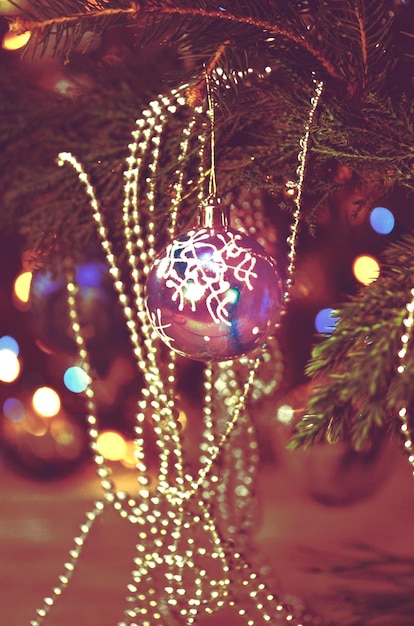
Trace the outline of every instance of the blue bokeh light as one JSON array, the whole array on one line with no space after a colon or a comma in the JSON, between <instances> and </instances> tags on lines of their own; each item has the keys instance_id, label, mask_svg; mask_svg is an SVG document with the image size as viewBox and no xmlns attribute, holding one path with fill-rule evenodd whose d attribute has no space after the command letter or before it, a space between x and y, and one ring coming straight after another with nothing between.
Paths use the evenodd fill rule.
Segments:
<instances>
[{"instance_id":1,"label":"blue bokeh light","mask_svg":"<svg viewBox=\"0 0 414 626\"><path fill-rule=\"evenodd\" d=\"M315 327L318 333L331 334L334 330L340 318L333 316L334 310L333 308L324 308L319 311L315 317Z\"/></svg>"},{"instance_id":2,"label":"blue bokeh light","mask_svg":"<svg viewBox=\"0 0 414 626\"><path fill-rule=\"evenodd\" d=\"M393 214L388 208L378 206L373 209L370 214L370 224L374 231L379 234L386 235L391 233L395 225L395 219Z\"/></svg>"},{"instance_id":3,"label":"blue bokeh light","mask_svg":"<svg viewBox=\"0 0 414 626\"><path fill-rule=\"evenodd\" d=\"M13 422L18 423L24 420L26 415L26 411L23 403L19 399L11 397L11 398L6 399L3 405L3 412L7 419Z\"/></svg>"},{"instance_id":4,"label":"blue bokeh light","mask_svg":"<svg viewBox=\"0 0 414 626\"><path fill-rule=\"evenodd\" d=\"M65 282L63 278L58 278L54 277L50 271L42 271L34 274L31 283L31 293L35 296L41 297L50 295L55 293L64 288Z\"/></svg>"},{"instance_id":5,"label":"blue bokeh light","mask_svg":"<svg viewBox=\"0 0 414 626\"><path fill-rule=\"evenodd\" d=\"M70 366L64 373L63 380L65 385L68 390L74 393L80 393L84 391L88 387L90 380L88 375L81 367L77 366Z\"/></svg>"},{"instance_id":6,"label":"blue bokeh light","mask_svg":"<svg viewBox=\"0 0 414 626\"><path fill-rule=\"evenodd\" d=\"M0 338L0 350L6 349L9 350L14 353L16 357L19 355L20 348L18 343L13 337L8 335L5 335Z\"/></svg>"},{"instance_id":7,"label":"blue bokeh light","mask_svg":"<svg viewBox=\"0 0 414 626\"><path fill-rule=\"evenodd\" d=\"M96 288L101 286L103 281L108 273L108 267L102 262L92 261L81 264L77 269L76 276L76 281L79 286L89 288Z\"/></svg>"}]
</instances>

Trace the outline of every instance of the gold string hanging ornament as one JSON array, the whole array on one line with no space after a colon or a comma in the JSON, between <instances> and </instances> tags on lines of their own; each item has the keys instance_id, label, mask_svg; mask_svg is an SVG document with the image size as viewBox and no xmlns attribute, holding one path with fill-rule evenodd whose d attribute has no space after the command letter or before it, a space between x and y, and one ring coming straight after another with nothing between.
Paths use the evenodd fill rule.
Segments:
<instances>
[{"instance_id":1,"label":"gold string hanging ornament","mask_svg":"<svg viewBox=\"0 0 414 626\"><path fill-rule=\"evenodd\" d=\"M254 238L231 227L224 207L217 194L215 154L215 106L210 83L210 76L206 76L207 114L210 120L210 171L207 196L199 208L198 225L173 239L156 258L148 277L146 306L154 329L167 346L182 355L193 359L205 361L222 361L237 358L260 346L274 329L280 317L283 301L283 289L279 271L274 260Z\"/></svg>"}]
</instances>

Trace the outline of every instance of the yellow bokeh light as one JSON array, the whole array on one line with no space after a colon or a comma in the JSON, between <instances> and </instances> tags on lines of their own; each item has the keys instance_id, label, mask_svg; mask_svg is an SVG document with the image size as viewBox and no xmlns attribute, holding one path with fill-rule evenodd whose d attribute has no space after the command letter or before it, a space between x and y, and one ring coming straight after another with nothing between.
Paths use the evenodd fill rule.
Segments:
<instances>
[{"instance_id":1,"label":"yellow bokeh light","mask_svg":"<svg viewBox=\"0 0 414 626\"><path fill-rule=\"evenodd\" d=\"M184 430L187 424L187 417L185 413L185 412L180 409L178 417L178 421L181 425L183 430Z\"/></svg>"},{"instance_id":2,"label":"yellow bokeh light","mask_svg":"<svg viewBox=\"0 0 414 626\"><path fill-rule=\"evenodd\" d=\"M137 463L137 459L135 455L135 444L133 440L125 441L125 452L120 460L122 464L126 467L131 468L135 467Z\"/></svg>"},{"instance_id":3,"label":"yellow bokeh light","mask_svg":"<svg viewBox=\"0 0 414 626\"><path fill-rule=\"evenodd\" d=\"M0 350L0 381L4 382L9 383L13 382L18 376L20 372L20 363L15 353L11 349L5 348Z\"/></svg>"},{"instance_id":4,"label":"yellow bokeh light","mask_svg":"<svg viewBox=\"0 0 414 626\"><path fill-rule=\"evenodd\" d=\"M380 266L378 261L374 257L367 255L361 255L354 260L353 267L353 272L356 279L363 284L367 285L375 281L379 277L380 273Z\"/></svg>"},{"instance_id":5,"label":"yellow bokeh light","mask_svg":"<svg viewBox=\"0 0 414 626\"><path fill-rule=\"evenodd\" d=\"M124 458L124 457L128 452L128 448L127 443L122 435L115 431L108 431L110 430L102 432L98 437L97 442L98 451L105 459L113 461L118 461Z\"/></svg>"},{"instance_id":6,"label":"yellow bokeh light","mask_svg":"<svg viewBox=\"0 0 414 626\"><path fill-rule=\"evenodd\" d=\"M14 290L15 294L19 301L23 303L27 303L29 299L31 281L32 279L32 272L27 271L20 274L16 279L14 285Z\"/></svg>"},{"instance_id":7,"label":"yellow bokeh light","mask_svg":"<svg viewBox=\"0 0 414 626\"><path fill-rule=\"evenodd\" d=\"M60 398L56 391L48 387L42 387L37 389L33 395L32 402L33 407L37 414L43 417L53 417L60 411L61 403Z\"/></svg>"},{"instance_id":8,"label":"yellow bokeh light","mask_svg":"<svg viewBox=\"0 0 414 626\"><path fill-rule=\"evenodd\" d=\"M31 32L27 31L21 34L16 34L9 31L4 35L2 45L3 49L11 51L19 50L27 44L31 36Z\"/></svg>"},{"instance_id":9,"label":"yellow bokeh light","mask_svg":"<svg viewBox=\"0 0 414 626\"><path fill-rule=\"evenodd\" d=\"M14 4L13 4L8 0L0 0L0 14L8 15L12 15L20 12L20 8Z\"/></svg>"}]
</instances>

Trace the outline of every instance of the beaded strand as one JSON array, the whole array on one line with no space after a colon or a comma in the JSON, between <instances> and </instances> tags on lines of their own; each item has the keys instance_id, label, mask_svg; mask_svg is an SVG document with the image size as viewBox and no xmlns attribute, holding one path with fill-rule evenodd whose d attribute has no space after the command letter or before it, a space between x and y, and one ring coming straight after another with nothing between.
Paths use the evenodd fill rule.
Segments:
<instances>
[{"instance_id":1,"label":"beaded strand","mask_svg":"<svg viewBox=\"0 0 414 626\"><path fill-rule=\"evenodd\" d=\"M301 206L304 178L307 161L310 133L314 117L324 86L322 81L314 81L315 87L315 92L310 101L311 105L309 112L304 134L300 140L300 150L298 154L298 158L299 164L296 171L297 177L297 182L290 181L289 188L295 191L294 202L296 208L293 214L293 221L291 227L291 233L287 240L289 246L286 285L287 288L283 295L285 305L290 299L290 288L293 283L293 276L295 269L296 251L301 212ZM286 306L282 311L283 316L286 312Z\"/></svg>"},{"instance_id":2,"label":"beaded strand","mask_svg":"<svg viewBox=\"0 0 414 626\"><path fill-rule=\"evenodd\" d=\"M406 309L407 313L403 320L403 324L404 328L403 333L400 338L401 346L399 352L398 352L399 364L397 368L397 372L400 376L404 374L406 367L406 358L409 341L411 340L414 321L414 287L410 292L412 297L411 301L406 304ZM405 441L404 442L405 450L409 453L408 460L414 472L414 447L413 438L409 428L408 413L408 406L402 406L398 414L401 421L401 425L400 429Z\"/></svg>"},{"instance_id":3,"label":"beaded strand","mask_svg":"<svg viewBox=\"0 0 414 626\"><path fill-rule=\"evenodd\" d=\"M107 503L137 528L134 564L128 584L124 617L118 626L163 626L173 618L192 626L201 612L212 613L226 602L247 619L248 626L258 625L254 612L266 623L275 619L299 626L290 610L276 598L259 579L242 552L234 549L236 533L252 525L246 499L253 501L253 488L258 462L256 434L246 408L262 358L258 357L242 360L247 370L246 382L240 383L234 371L207 366L205 371L203 416L204 428L201 445L201 464L194 477L184 470L184 456L175 403L176 359L170 351L168 364L151 328L145 307L144 280L156 253L156 198L162 140L169 118L188 103L182 94L187 85L153 100L142 113L133 132L124 178L125 197L122 216L132 295L126 286L93 188L84 169L71 153L59 153L58 165L69 163L86 189L98 235L125 319L138 371L143 375L144 383L135 418L135 450L138 487L138 499L116 489L110 469L99 452L97 443L99 434L93 375L77 312L77 288L70 265L66 267L68 313L80 361L90 380L85 392L89 438L104 495L82 525L60 583L44 601L31 625L38 626L69 581L94 520ZM198 138L198 181L192 183L200 203L205 199L204 182L208 176L205 160L206 132L197 135L197 123L203 112L202 107L195 107L185 127L178 151L167 231L171 237L175 234L179 209L184 199L184 169L193 138ZM322 91L322 83L316 83L316 89L301 145L297 175L294 219L289 240L289 261L284 301L288 302L296 253L301 197L311 123ZM150 419L158 447L158 474L156 484L151 486L144 444L144 425ZM213 389L220 384L222 389L229 385L231 392L213 400ZM234 463L235 473L215 471L219 459L227 466ZM228 81L239 82L254 72L250 67L245 73L227 77ZM233 512L225 499L231 488L236 501ZM232 549L220 527L220 520L227 528ZM221 83L227 78L217 70ZM225 420L220 414L224 406Z\"/></svg>"},{"instance_id":4,"label":"beaded strand","mask_svg":"<svg viewBox=\"0 0 414 626\"><path fill-rule=\"evenodd\" d=\"M83 547L96 519L103 511L105 506L105 502L101 500L94 503L94 508L85 514L85 521L80 525L79 533L73 540L74 546L69 552L69 558L64 564L64 572L58 578L59 582L52 589L51 593L43 599L43 603L41 607L36 610L37 618L30 620L30 626L40 626L54 605L57 599L60 598L64 590L68 585L75 570L78 561L81 555Z\"/></svg>"}]
</instances>

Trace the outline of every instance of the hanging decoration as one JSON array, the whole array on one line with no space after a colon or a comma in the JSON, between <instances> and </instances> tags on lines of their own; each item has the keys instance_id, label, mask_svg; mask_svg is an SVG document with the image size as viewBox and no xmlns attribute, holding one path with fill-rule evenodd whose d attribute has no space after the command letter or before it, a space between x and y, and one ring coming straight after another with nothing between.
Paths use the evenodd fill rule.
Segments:
<instances>
[{"instance_id":1,"label":"hanging decoration","mask_svg":"<svg viewBox=\"0 0 414 626\"><path fill-rule=\"evenodd\" d=\"M154 329L168 346L182 355L195 359L220 361L239 357L258 346L274 328L279 317L282 299L282 285L275 263L255 239L230 227L228 216L217 195L215 164L215 106L210 87L210 77L206 74L206 86L210 127L210 169L208 195L200 207L199 216L199 227L188 231L173 240L157 258L150 273L147 288L147 308Z\"/></svg>"},{"instance_id":2,"label":"hanging decoration","mask_svg":"<svg viewBox=\"0 0 414 626\"><path fill-rule=\"evenodd\" d=\"M135 363L143 384L135 415L136 494L118 491L110 468L98 449L99 419L91 358L80 320L82 299L75 266L65 263L66 297L70 327L77 349L79 363L91 382L84 391L90 445L104 497L87 513L57 583L36 613L29 626L40 626L70 580L96 518L109 506L140 530L126 599L126 608L118 626L153 626L177 623L191 626L201 614L211 614L223 606L229 606L251 626L273 622L303 626L310 621L290 609L268 586L250 548L248 538L256 513L255 487L258 464L258 445L255 428L246 404L251 392L267 393L268 381L257 385L264 356L279 353L270 337L271 349L258 350L236 362L216 363L212 361L241 354L260 343L281 316L289 298L295 261L302 188L312 120L322 92L322 82L314 81L315 90L300 147L295 200L285 284L283 285L272 260L251 238L223 223L223 209L213 193L206 200L204 188L208 170L205 164L205 111L202 106L188 107L187 85L154 99L135 124L125 174L125 199L122 212L126 254L126 264L118 258L88 175L72 153L60 153L58 165L71 164L86 189L100 242L124 316ZM203 425L196 459L187 458L179 417L180 401L177 392L179 358L174 341L181 352L210 361L204 367L202 411ZM156 210L162 148L169 121L178 117L185 120L173 181L169 216L163 227L172 241L157 258L158 228ZM200 226L177 238L178 211L192 193L202 210ZM184 192L188 154L198 155L197 177L191 174L191 189ZM147 459L145 437L150 425L154 436L157 458ZM165 315L187 315L186 328L197 328L193 338ZM210 288L193 294L191 279L197 292L201 259L203 280ZM176 261L187 247L193 257L186 252L178 267ZM211 275L206 268L214 255ZM214 283L218 275L221 285L219 290ZM233 331L232 342L227 336L230 327ZM202 301L202 313L196 307Z\"/></svg>"},{"instance_id":3,"label":"hanging decoration","mask_svg":"<svg viewBox=\"0 0 414 626\"><path fill-rule=\"evenodd\" d=\"M206 223L206 227L191 230L175 239L155 261L149 276L148 285L147 307L155 330L167 345L181 354L194 359L222 361L239 357L260 345L275 327L280 315L282 299L282 284L274 262L254 239L228 226L219 205L206 203L202 208L203 214L200 223ZM205 214L209 214L222 216L218 227L213 224L214 219L206 219Z\"/></svg>"}]
</instances>

